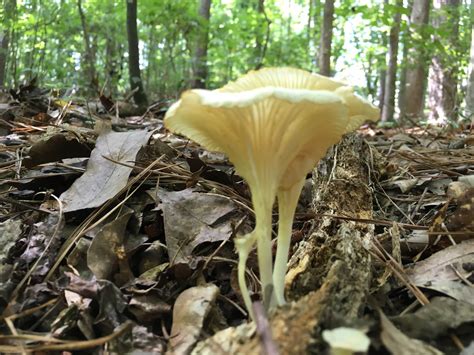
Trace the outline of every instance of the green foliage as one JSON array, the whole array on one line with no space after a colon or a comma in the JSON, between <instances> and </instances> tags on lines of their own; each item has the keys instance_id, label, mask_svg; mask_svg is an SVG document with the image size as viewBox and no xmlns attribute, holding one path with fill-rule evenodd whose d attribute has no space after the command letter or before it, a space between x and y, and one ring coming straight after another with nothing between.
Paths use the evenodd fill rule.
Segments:
<instances>
[{"instance_id":1,"label":"green foliage","mask_svg":"<svg viewBox=\"0 0 474 355\"><path fill-rule=\"evenodd\" d=\"M265 0L265 14L259 13L257 0L213 0L209 28L209 43L207 61L209 68L208 87L216 88L261 64L265 66L293 66L315 71L315 58L319 46L324 0ZM454 70L462 74L468 65L471 21L468 6L462 6L458 14L445 14L450 18L459 18L460 28L457 43L448 40L450 20L438 27L427 26L417 35L408 36L410 8L396 6L394 1L385 2L381 0L359 3L348 0L340 0L336 3L332 52L333 71L362 72L366 94L376 96L380 71L386 67L387 40L395 13L402 13L401 32L401 50L407 46L423 52L427 61L434 53L448 58ZM84 32L76 0L33 0L17 1L16 11L7 15L6 5L10 0L3 0L0 15L3 24L9 26L10 38L9 58L7 68L7 85L16 86L23 81L37 76L43 86L66 88L88 89L89 85L86 73ZM203 24L198 14L199 0L138 0L138 21L142 74L146 89L151 97L173 97L189 86L197 32ZM82 0L86 28L93 54L93 61L99 86L108 94L124 93L128 88L126 15L125 0ZM261 57L265 47L265 57Z\"/></svg>"}]
</instances>

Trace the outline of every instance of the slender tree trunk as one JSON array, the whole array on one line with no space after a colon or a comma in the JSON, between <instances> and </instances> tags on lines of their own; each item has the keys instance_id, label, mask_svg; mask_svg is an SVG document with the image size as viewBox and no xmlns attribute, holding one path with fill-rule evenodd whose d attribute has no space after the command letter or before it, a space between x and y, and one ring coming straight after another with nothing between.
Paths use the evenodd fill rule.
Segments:
<instances>
[{"instance_id":1,"label":"slender tree trunk","mask_svg":"<svg viewBox=\"0 0 474 355\"><path fill-rule=\"evenodd\" d=\"M310 44L312 40L312 36L311 35L312 31L313 15L313 8L314 0L309 0L308 13L308 15L306 27L307 47L310 48Z\"/></svg>"},{"instance_id":2,"label":"slender tree trunk","mask_svg":"<svg viewBox=\"0 0 474 355\"><path fill-rule=\"evenodd\" d=\"M381 69L379 73L379 80L380 84L378 90L378 94L379 108L381 111L382 112L385 96L386 76L386 71L385 69Z\"/></svg>"},{"instance_id":3,"label":"slender tree trunk","mask_svg":"<svg viewBox=\"0 0 474 355\"><path fill-rule=\"evenodd\" d=\"M88 29L85 15L83 11L82 4L82 0L77 0L78 11L80 16L82 29L83 33L85 52L85 57L83 63L84 63L86 75L88 79L89 85L92 90L97 90L97 79L95 71L95 64L94 57L90 41L89 33Z\"/></svg>"},{"instance_id":4,"label":"slender tree trunk","mask_svg":"<svg viewBox=\"0 0 474 355\"><path fill-rule=\"evenodd\" d=\"M255 69L261 68L265 57L270 37L270 31L271 21L268 17L265 10L265 0L258 0L257 6L258 20L259 25L257 25L256 30L256 35L255 58ZM262 19L266 22L260 23ZM265 28L262 27L265 26Z\"/></svg>"},{"instance_id":5,"label":"slender tree trunk","mask_svg":"<svg viewBox=\"0 0 474 355\"><path fill-rule=\"evenodd\" d=\"M207 58L209 35L209 24L210 16L211 0L200 0L199 12L200 24L196 43L197 43L193 60L193 78L191 86L197 88L205 88L208 75Z\"/></svg>"},{"instance_id":6,"label":"slender tree trunk","mask_svg":"<svg viewBox=\"0 0 474 355\"><path fill-rule=\"evenodd\" d=\"M1 33L0 34L0 68L0 88L3 88L5 84L6 67L8 55L9 39L9 31L10 30L6 29Z\"/></svg>"},{"instance_id":7,"label":"slender tree trunk","mask_svg":"<svg viewBox=\"0 0 474 355\"><path fill-rule=\"evenodd\" d=\"M457 117L457 66L452 64L453 56L447 56L443 53L438 53L433 56L429 74L429 86L428 90L429 94L430 122L444 123L447 121L456 121ZM442 26L447 22L450 24L448 29L450 32L447 37L436 39L441 41L445 47L458 49L459 17L460 0L435 0L434 5L435 13L432 20L432 24L436 29Z\"/></svg>"},{"instance_id":8,"label":"slender tree trunk","mask_svg":"<svg viewBox=\"0 0 474 355\"><path fill-rule=\"evenodd\" d=\"M120 76L120 65L119 60L117 54L117 47L116 36L112 35L107 38L105 51L106 55L106 60L105 64L107 85L106 84L107 95L115 96L117 90L117 86L118 80Z\"/></svg>"},{"instance_id":9,"label":"slender tree trunk","mask_svg":"<svg viewBox=\"0 0 474 355\"><path fill-rule=\"evenodd\" d=\"M466 110L467 115L471 120L471 128L474 128L474 1L471 1L471 37L470 56L470 60L468 72L468 76L467 91L465 99L466 103Z\"/></svg>"},{"instance_id":10,"label":"slender tree trunk","mask_svg":"<svg viewBox=\"0 0 474 355\"><path fill-rule=\"evenodd\" d=\"M2 30L0 32L0 88L3 88L5 86L5 82L7 63L9 51L9 46L11 33L11 25L16 7L16 0L4 0L4 13Z\"/></svg>"},{"instance_id":11,"label":"slender tree trunk","mask_svg":"<svg viewBox=\"0 0 474 355\"><path fill-rule=\"evenodd\" d=\"M157 46L155 36L155 26L149 26L148 33L148 49L147 58L157 58ZM150 92L152 89L156 90L156 79L153 79L157 76L155 72L154 74L156 59L148 64L146 71L146 76L147 80L146 87L146 91Z\"/></svg>"},{"instance_id":12,"label":"slender tree trunk","mask_svg":"<svg viewBox=\"0 0 474 355\"><path fill-rule=\"evenodd\" d=\"M382 112L383 107L384 103L385 93L386 73L387 74L386 66L382 66L384 67L380 69L379 74L378 100L378 105L381 112ZM387 37L386 35L383 31L381 35L382 37L382 45L384 48L388 48ZM386 11L387 5L389 4L389 0L384 0L384 14Z\"/></svg>"},{"instance_id":13,"label":"slender tree trunk","mask_svg":"<svg viewBox=\"0 0 474 355\"><path fill-rule=\"evenodd\" d=\"M409 50L408 57L408 61L407 78L405 92L405 113L406 117L415 118L423 116L424 97L424 91L426 76L426 57L422 49L423 43L417 43ZM428 24L430 1L428 0L414 0L410 18L410 24L412 39L413 41L415 32L422 36L422 28Z\"/></svg>"},{"instance_id":14,"label":"slender tree trunk","mask_svg":"<svg viewBox=\"0 0 474 355\"><path fill-rule=\"evenodd\" d=\"M33 80L36 75L35 70L35 62L37 50L38 36L40 21L38 20L40 16L40 6L42 5L37 2L39 1L32 0L30 4L31 4L31 13L36 20L35 20L31 30L33 34L27 37L29 42L24 50L25 57L24 62L24 67L27 71L25 77L26 80L29 81ZM19 47L20 51L23 48Z\"/></svg>"},{"instance_id":15,"label":"slender tree trunk","mask_svg":"<svg viewBox=\"0 0 474 355\"><path fill-rule=\"evenodd\" d=\"M322 7L321 0L310 0L313 5L312 15L312 19L313 25L312 30L309 34L311 47L308 47L308 49L313 49L312 51L313 53L314 49L319 50L321 39L321 34L322 26L320 25L322 22ZM315 55L314 59L315 65L318 69L319 65L318 63L319 61L319 55Z\"/></svg>"},{"instance_id":16,"label":"slender tree trunk","mask_svg":"<svg viewBox=\"0 0 474 355\"><path fill-rule=\"evenodd\" d=\"M18 82L19 76L17 75L18 67L18 63L22 55L19 52L19 47L18 40L19 36L13 27L10 32L9 45L9 53L7 63L6 73L7 80L9 76L11 78L10 82L12 83L13 87L18 87ZM14 21L17 14L15 11L14 17Z\"/></svg>"},{"instance_id":17,"label":"slender tree trunk","mask_svg":"<svg viewBox=\"0 0 474 355\"><path fill-rule=\"evenodd\" d=\"M385 85L385 92L381 118L382 121L394 120L395 106L396 80L397 76L399 38L401 19L401 14L398 10L394 16L393 23L390 31L387 73ZM403 0L396 0L396 6L401 9L403 6Z\"/></svg>"},{"instance_id":18,"label":"slender tree trunk","mask_svg":"<svg viewBox=\"0 0 474 355\"><path fill-rule=\"evenodd\" d=\"M334 0L325 0L324 11L322 30L321 33L321 40L319 54L319 58L318 62L320 74L324 75L329 76L331 68L330 66L331 62L331 50L333 30L334 10Z\"/></svg>"},{"instance_id":19,"label":"slender tree trunk","mask_svg":"<svg viewBox=\"0 0 474 355\"><path fill-rule=\"evenodd\" d=\"M139 44L137 26L137 0L127 0L127 16L126 20L127 24L128 46L129 58L129 75L131 90L135 92L133 96L136 104L141 107L144 107L148 105L148 100L142 83L139 61Z\"/></svg>"},{"instance_id":20,"label":"slender tree trunk","mask_svg":"<svg viewBox=\"0 0 474 355\"><path fill-rule=\"evenodd\" d=\"M408 50L406 34L404 34L402 38L403 47L402 54L399 87L398 100L399 114L399 118L405 117L406 108L405 105L406 86L407 70L407 64Z\"/></svg>"}]
</instances>

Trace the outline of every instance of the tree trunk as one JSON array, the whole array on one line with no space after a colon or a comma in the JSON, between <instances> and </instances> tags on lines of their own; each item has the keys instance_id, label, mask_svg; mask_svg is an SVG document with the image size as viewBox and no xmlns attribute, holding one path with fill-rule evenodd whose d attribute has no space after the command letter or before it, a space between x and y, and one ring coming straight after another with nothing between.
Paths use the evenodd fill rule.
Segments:
<instances>
[{"instance_id":1,"label":"tree trunk","mask_svg":"<svg viewBox=\"0 0 474 355\"><path fill-rule=\"evenodd\" d=\"M429 74L429 86L428 90L429 94L430 121L434 123L445 123L448 121L456 122L457 116L457 66L452 64L453 58L442 53L438 53L433 56ZM458 48L459 16L460 0L434 0L435 15L432 20L433 27L438 28L447 23L451 24L445 29L451 32L443 38L434 38L441 42L445 48Z\"/></svg>"},{"instance_id":2,"label":"tree trunk","mask_svg":"<svg viewBox=\"0 0 474 355\"><path fill-rule=\"evenodd\" d=\"M268 17L265 10L265 0L258 0L257 9L258 17L258 21L259 25L257 25L256 30L256 36L255 59L255 69L259 69L263 66L263 61L265 57L270 37L270 29L271 21ZM265 22L260 23L263 19Z\"/></svg>"},{"instance_id":3,"label":"tree trunk","mask_svg":"<svg viewBox=\"0 0 474 355\"><path fill-rule=\"evenodd\" d=\"M86 18L82 8L82 0L77 0L78 11L80 16L81 24L83 33L85 52L85 57L83 62L81 61L84 65L89 86L92 90L97 91L97 79L95 69L95 62L93 53L90 41L89 32L87 27Z\"/></svg>"},{"instance_id":4,"label":"tree trunk","mask_svg":"<svg viewBox=\"0 0 474 355\"><path fill-rule=\"evenodd\" d=\"M0 88L3 88L5 84L6 66L8 54L9 40L9 29L7 28L1 33L0 34L0 82Z\"/></svg>"},{"instance_id":5,"label":"tree trunk","mask_svg":"<svg viewBox=\"0 0 474 355\"><path fill-rule=\"evenodd\" d=\"M428 24L430 0L414 0L410 18L410 24L412 41L415 41L415 32L423 39L417 43L409 50L408 59L407 79L405 93L405 115L410 118L416 118L423 116L424 96L424 91L426 75L426 57L423 51L425 37L423 33L422 28Z\"/></svg>"},{"instance_id":6,"label":"tree trunk","mask_svg":"<svg viewBox=\"0 0 474 355\"><path fill-rule=\"evenodd\" d=\"M385 69L381 69L379 73L379 80L380 84L378 90L379 91L378 96L378 102L379 102L378 106L381 112L382 112L385 96L386 76L386 71Z\"/></svg>"},{"instance_id":7,"label":"tree trunk","mask_svg":"<svg viewBox=\"0 0 474 355\"><path fill-rule=\"evenodd\" d=\"M312 21L313 25L312 28L308 28L308 35L310 39L308 43L308 50L312 49L311 48L311 43L315 48L319 48L321 40L321 34L322 26L320 25L322 21L322 7L321 0L310 0L312 4L313 9L312 10ZM318 67L318 55L316 55L314 61Z\"/></svg>"},{"instance_id":8,"label":"tree trunk","mask_svg":"<svg viewBox=\"0 0 474 355\"><path fill-rule=\"evenodd\" d=\"M471 37L470 56L470 60L468 72L468 78L466 98L465 97L466 103L466 109L467 117L471 119L471 127L474 126L474 0L471 3Z\"/></svg>"},{"instance_id":9,"label":"tree trunk","mask_svg":"<svg viewBox=\"0 0 474 355\"><path fill-rule=\"evenodd\" d=\"M323 26L322 26L320 47L319 56L319 73L323 75L329 76L331 68L330 66L331 62L331 50L333 30L334 10L334 0L326 0L324 7Z\"/></svg>"},{"instance_id":10,"label":"tree trunk","mask_svg":"<svg viewBox=\"0 0 474 355\"><path fill-rule=\"evenodd\" d=\"M405 103L407 71L408 51L407 40L407 36L408 35L404 34L402 40L403 45L401 65L400 76L399 88L398 99L399 114L399 118L405 117L406 107Z\"/></svg>"},{"instance_id":11,"label":"tree trunk","mask_svg":"<svg viewBox=\"0 0 474 355\"><path fill-rule=\"evenodd\" d=\"M195 88L205 88L208 75L207 58L209 35L209 24L210 16L211 0L200 0L199 12L200 24L198 31L198 34L196 42L197 43L193 60L193 78L191 86Z\"/></svg>"},{"instance_id":12,"label":"tree trunk","mask_svg":"<svg viewBox=\"0 0 474 355\"><path fill-rule=\"evenodd\" d=\"M379 76L378 97L378 106L381 112L383 108L385 95L385 91L386 75L387 71L385 65L379 72ZM382 32L381 35L381 39L382 45L385 49L388 46L386 33ZM388 3L389 5L389 0L384 0L384 11L385 13Z\"/></svg>"},{"instance_id":13,"label":"tree trunk","mask_svg":"<svg viewBox=\"0 0 474 355\"><path fill-rule=\"evenodd\" d=\"M139 61L139 46L137 26L137 0L127 0L127 19L126 17L127 25L128 44L129 54L129 77L131 89L134 93L133 97L136 104L141 107L144 107L148 105L147 97L143 87L141 76Z\"/></svg>"},{"instance_id":14,"label":"tree trunk","mask_svg":"<svg viewBox=\"0 0 474 355\"><path fill-rule=\"evenodd\" d=\"M384 121L394 120L395 106L396 79L397 75L398 59L398 52L399 38L401 19L401 14L398 9L393 19L393 24L390 31L389 40L388 62L385 86L385 92L382 110L381 120ZM403 0L397 0L395 5L399 8L403 8Z\"/></svg>"},{"instance_id":15,"label":"tree trunk","mask_svg":"<svg viewBox=\"0 0 474 355\"><path fill-rule=\"evenodd\" d=\"M4 0L4 17L3 22L4 28L0 32L0 88L5 87L5 81L7 68L7 64L9 55L9 51L12 27L11 25L14 19L16 12L16 0Z\"/></svg>"}]
</instances>

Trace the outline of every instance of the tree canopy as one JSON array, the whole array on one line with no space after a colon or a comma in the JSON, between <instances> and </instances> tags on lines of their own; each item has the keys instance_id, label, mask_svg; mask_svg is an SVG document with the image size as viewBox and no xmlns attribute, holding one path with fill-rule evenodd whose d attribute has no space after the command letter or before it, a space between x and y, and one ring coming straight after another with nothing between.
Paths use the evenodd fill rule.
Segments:
<instances>
[{"instance_id":1,"label":"tree canopy","mask_svg":"<svg viewBox=\"0 0 474 355\"><path fill-rule=\"evenodd\" d=\"M202 29L206 27L207 47L205 59L206 72L205 87L216 88L250 70L263 66L290 66L320 72L321 37L325 13L325 3L317 0L215 0L210 4L209 19L203 18L199 11L200 2L193 0L139 0L138 4L137 21L140 63L145 92L154 100L165 97L173 97L192 85L196 48L202 41ZM2 50L5 60L3 87L14 87L36 76L43 87L69 89L90 94L98 88L114 95L130 90L129 85L126 2L119 0L62 0L28 1L4 0L0 12L4 26L2 37L8 39L6 47ZM407 70L413 69L413 52L427 71L433 57L443 64L443 70L455 73L457 93L455 102L458 107L463 101L467 75L472 22L469 3L441 1L439 6L431 6L429 20L424 26L418 26L413 19L413 12L419 1L360 1L341 0L335 2L330 53L330 75L360 86L362 91L376 102L381 101L387 67L390 62L387 54L391 45L389 40L394 25L398 25L396 54L395 89L389 95L403 94ZM456 24L456 34L452 30L452 24ZM427 87L425 80L419 85Z\"/></svg>"}]
</instances>

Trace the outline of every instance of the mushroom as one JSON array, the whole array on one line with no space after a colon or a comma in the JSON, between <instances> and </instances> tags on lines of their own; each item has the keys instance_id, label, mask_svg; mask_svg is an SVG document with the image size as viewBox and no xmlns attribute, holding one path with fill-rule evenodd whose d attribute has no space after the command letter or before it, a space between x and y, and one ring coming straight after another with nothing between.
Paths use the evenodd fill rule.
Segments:
<instances>
[{"instance_id":1,"label":"mushroom","mask_svg":"<svg viewBox=\"0 0 474 355\"><path fill-rule=\"evenodd\" d=\"M360 330L352 328L344 327L340 327L330 330L323 330L322 335L323 339L330 345L331 349L330 354L333 355L350 355L357 352L367 352L370 345L370 340L365 333Z\"/></svg>"},{"instance_id":2,"label":"mushroom","mask_svg":"<svg viewBox=\"0 0 474 355\"><path fill-rule=\"evenodd\" d=\"M356 128L365 120L378 120L379 109L354 94L352 89L337 81L301 70L290 68L268 68L251 72L217 90L207 90L195 89L184 92L179 100L170 107L164 119L165 126L172 132L185 135L208 149L225 153L234 165L236 172L246 180L251 193L256 225L253 232L237 239L235 243L239 254L238 276L241 290L248 312L252 312L251 302L245 279L245 264L249 253L256 242L263 302L267 309L272 306L284 304L284 285L294 214L300 193L307 174L325 154L328 148L339 141L343 134ZM271 240L272 224L272 209L276 198L278 198L279 214L277 253L273 271Z\"/></svg>"}]
</instances>

